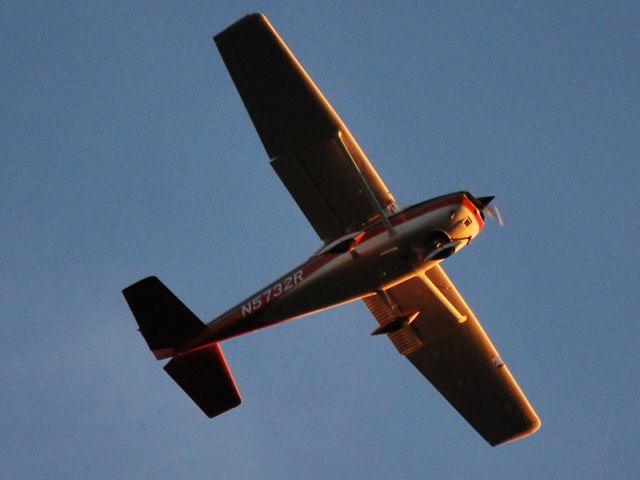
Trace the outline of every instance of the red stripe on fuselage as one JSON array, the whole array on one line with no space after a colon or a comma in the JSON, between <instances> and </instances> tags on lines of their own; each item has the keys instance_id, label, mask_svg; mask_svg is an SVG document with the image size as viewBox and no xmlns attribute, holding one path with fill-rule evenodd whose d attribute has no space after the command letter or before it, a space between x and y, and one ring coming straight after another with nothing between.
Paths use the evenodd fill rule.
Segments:
<instances>
[{"instance_id":1,"label":"red stripe on fuselage","mask_svg":"<svg viewBox=\"0 0 640 480\"><path fill-rule=\"evenodd\" d=\"M464 194L445 196L444 198L432 201L428 201L421 205L414 206L400 212L390 218L391 226L396 227L423 215L430 212L447 206L461 203L473 212L475 218L478 223L481 231L484 226L484 222L478 210L468 198ZM380 223L376 223L370 230L366 230L364 238L362 241L366 241L379 234L385 231L386 227Z\"/></svg>"}]
</instances>

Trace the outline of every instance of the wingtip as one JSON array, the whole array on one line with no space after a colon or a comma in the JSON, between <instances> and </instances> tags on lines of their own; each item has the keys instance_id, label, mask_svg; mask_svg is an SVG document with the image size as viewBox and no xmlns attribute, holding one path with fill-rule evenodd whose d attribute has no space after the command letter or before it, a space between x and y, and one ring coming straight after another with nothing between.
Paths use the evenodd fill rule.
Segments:
<instances>
[{"instance_id":1,"label":"wingtip","mask_svg":"<svg viewBox=\"0 0 640 480\"><path fill-rule=\"evenodd\" d=\"M214 43L218 44L228 33L233 31L247 24L252 23L265 23L269 25L269 21L265 15L258 12L253 12L255 13L250 13L242 17L217 34L213 36Z\"/></svg>"},{"instance_id":2,"label":"wingtip","mask_svg":"<svg viewBox=\"0 0 640 480\"><path fill-rule=\"evenodd\" d=\"M141 279L122 289L122 293L126 298L128 293L134 291L142 285L146 285L151 283L160 282L157 276L152 275Z\"/></svg>"},{"instance_id":3,"label":"wingtip","mask_svg":"<svg viewBox=\"0 0 640 480\"><path fill-rule=\"evenodd\" d=\"M542 424L538 416L534 414L535 415L532 419L529 427L523 430L517 434L511 437L497 440L488 442L493 447L495 447L512 443L530 436L537 432L541 428Z\"/></svg>"}]
</instances>

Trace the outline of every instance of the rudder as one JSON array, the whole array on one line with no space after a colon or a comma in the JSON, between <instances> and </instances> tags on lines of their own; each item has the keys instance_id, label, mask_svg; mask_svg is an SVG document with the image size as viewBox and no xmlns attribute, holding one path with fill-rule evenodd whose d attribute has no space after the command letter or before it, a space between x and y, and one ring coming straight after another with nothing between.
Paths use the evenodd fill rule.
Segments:
<instances>
[{"instance_id":1,"label":"rudder","mask_svg":"<svg viewBox=\"0 0 640 480\"><path fill-rule=\"evenodd\" d=\"M204 328L204 324L156 277L152 276L139 281L124 289L123 294L139 326L139 330L157 359L172 357L175 349L198 334Z\"/></svg>"}]
</instances>

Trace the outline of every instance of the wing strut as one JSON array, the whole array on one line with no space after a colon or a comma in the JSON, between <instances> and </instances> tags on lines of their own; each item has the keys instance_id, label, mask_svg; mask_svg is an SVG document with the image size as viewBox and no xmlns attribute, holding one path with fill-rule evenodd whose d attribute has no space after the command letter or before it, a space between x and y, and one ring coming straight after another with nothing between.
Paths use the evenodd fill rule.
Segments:
<instances>
[{"instance_id":1,"label":"wing strut","mask_svg":"<svg viewBox=\"0 0 640 480\"><path fill-rule=\"evenodd\" d=\"M351 154L342 139L342 131L337 131L337 142L339 147L350 161L356 173L356 176L363 192L364 192L374 208L378 213L382 222L390 235L394 235L395 231L388 217L387 212L380 203L365 178L362 172Z\"/></svg>"}]
</instances>

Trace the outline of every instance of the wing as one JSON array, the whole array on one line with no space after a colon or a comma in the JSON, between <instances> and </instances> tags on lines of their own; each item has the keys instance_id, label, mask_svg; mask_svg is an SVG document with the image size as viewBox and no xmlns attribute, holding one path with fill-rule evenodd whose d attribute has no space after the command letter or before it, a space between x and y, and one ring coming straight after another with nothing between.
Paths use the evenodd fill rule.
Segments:
<instances>
[{"instance_id":1,"label":"wing","mask_svg":"<svg viewBox=\"0 0 640 480\"><path fill-rule=\"evenodd\" d=\"M419 312L415 320L389 335L395 346L436 388L485 440L493 446L520 438L533 433L540 427L540 420L474 315L440 266L436 266L429 270L426 275L419 275L386 291L390 303L396 306L400 312ZM388 325L396 316L379 295L364 298L365 303L381 325Z\"/></svg>"},{"instance_id":2,"label":"wing","mask_svg":"<svg viewBox=\"0 0 640 480\"><path fill-rule=\"evenodd\" d=\"M271 161L272 166L320 237L327 242L378 217L377 211L364 187L368 187L381 207L391 210L395 204L394 199L344 124L266 18L258 13L245 17L214 37L215 42Z\"/></svg>"}]
</instances>

